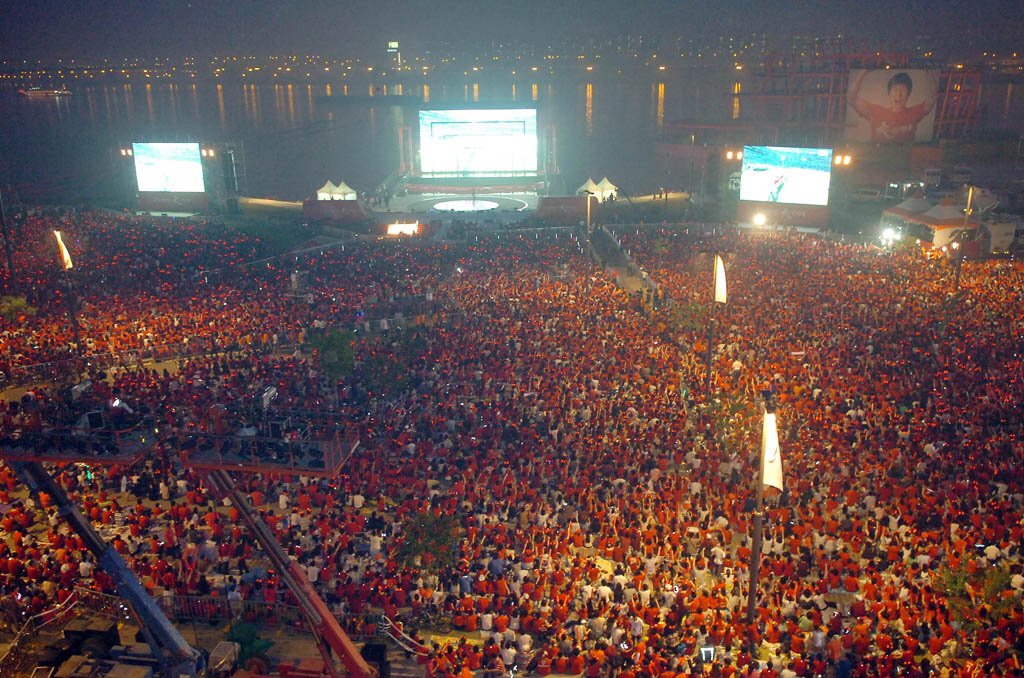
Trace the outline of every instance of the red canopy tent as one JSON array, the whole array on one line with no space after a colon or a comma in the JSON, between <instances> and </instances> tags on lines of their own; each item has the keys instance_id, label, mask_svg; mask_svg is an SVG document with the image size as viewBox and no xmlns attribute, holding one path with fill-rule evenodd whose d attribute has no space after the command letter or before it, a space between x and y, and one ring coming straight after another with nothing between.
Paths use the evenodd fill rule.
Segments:
<instances>
[{"instance_id":1,"label":"red canopy tent","mask_svg":"<svg viewBox=\"0 0 1024 678\"><path fill-rule=\"evenodd\" d=\"M918 224L926 229L921 240L930 242L933 248L941 248L958 239L964 239L973 240L979 226L978 222L965 217L964 208L953 204L952 198L944 198L935 206L923 213L908 216L906 220L909 225Z\"/></svg>"}]
</instances>

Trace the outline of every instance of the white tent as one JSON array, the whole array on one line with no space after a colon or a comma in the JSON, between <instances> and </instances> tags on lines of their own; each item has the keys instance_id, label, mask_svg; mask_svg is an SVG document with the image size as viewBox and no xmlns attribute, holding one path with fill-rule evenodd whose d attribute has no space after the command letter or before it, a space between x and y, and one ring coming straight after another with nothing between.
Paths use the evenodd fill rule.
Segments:
<instances>
[{"instance_id":1,"label":"white tent","mask_svg":"<svg viewBox=\"0 0 1024 678\"><path fill-rule=\"evenodd\" d=\"M591 193L598 196L599 190L598 185L590 178L588 178L585 184L584 184L577 189L577 195L582 194Z\"/></svg>"},{"instance_id":2,"label":"white tent","mask_svg":"<svg viewBox=\"0 0 1024 678\"><path fill-rule=\"evenodd\" d=\"M618 187L613 184L606 176L597 185L597 193L599 200L603 201L612 198L617 198Z\"/></svg>"},{"instance_id":3,"label":"white tent","mask_svg":"<svg viewBox=\"0 0 1024 678\"><path fill-rule=\"evenodd\" d=\"M941 202L925 212L906 217L905 221L909 224L911 229L918 225L917 232L922 240L930 241L932 248L940 248L963 236L964 232L976 231L979 226L978 222L965 218L964 209L955 205L950 198L944 198Z\"/></svg>"},{"instance_id":4,"label":"white tent","mask_svg":"<svg viewBox=\"0 0 1024 678\"><path fill-rule=\"evenodd\" d=\"M965 217L963 209L953 204L952 199L945 198L937 204L922 214L916 215L913 220L919 223L935 226L961 226L965 224ZM976 228L978 224L972 224Z\"/></svg>"},{"instance_id":5,"label":"white tent","mask_svg":"<svg viewBox=\"0 0 1024 678\"><path fill-rule=\"evenodd\" d=\"M348 186L344 180L338 183L335 189L335 197L332 199L341 200L356 200L358 196L355 190Z\"/></svg>"},{"instance_id":6,"label":"white tent","mask_svg":"<svg viewBox=\"0 0 1024 678\"><path fill-rule=\"evenodd\" d=\"M929 202L919 191L899 204L885 210L884 213L891 214L903 219L919 214L925 213L933 207L933 203Z\"/></svg>"},{"instance_id":7,"label":"white tent","mask_svg":"<svg viewBox=\"0 0 1024 678\"><path fill-rule=\"evenodd\" d=\"M336 199L333 197L337 187L329 179L316 193L317 197L317 200L329 200Z\"/></svg>"}]
</instances>

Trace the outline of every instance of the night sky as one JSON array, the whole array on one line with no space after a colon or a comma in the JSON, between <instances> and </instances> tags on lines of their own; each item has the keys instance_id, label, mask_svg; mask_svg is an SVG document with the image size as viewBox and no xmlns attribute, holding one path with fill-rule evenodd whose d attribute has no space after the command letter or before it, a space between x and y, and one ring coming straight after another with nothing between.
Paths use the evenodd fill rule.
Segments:
<instances>
[{"instance_id":1,"label":"night sky","mask_svg":"<svg viewBox=\"0 0 1024 678\"><path fill-rule=\"evenodd\" d=\"M457 0L353 0L349 3L319 0L0 0L0 59L167 57L226 55L316 54L330 58L379 55L385 41L396 38L410 54L438 48L446 41L484 48L493 42L515 42L542 45L578 36L585 41L606 39L625 34L659 37L768 34L770 47L784 46L788 36L833 36L839 33L874 46L888 45L895 50L910 50L924 42L926 48L951 49L954 56L985 50L1024 49L1024 3L1019 0L914 0L898 3L880 1L742 0Z\"/></svg>"}]
</instances>

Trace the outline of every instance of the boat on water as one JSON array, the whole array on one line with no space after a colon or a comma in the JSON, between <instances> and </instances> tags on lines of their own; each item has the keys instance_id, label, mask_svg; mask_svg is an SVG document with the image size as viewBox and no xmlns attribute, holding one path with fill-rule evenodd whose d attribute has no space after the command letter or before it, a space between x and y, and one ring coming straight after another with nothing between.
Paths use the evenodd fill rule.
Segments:
<instances>
[{"instance_id":1,"label":"boat on water","mask_svg":"<svg viewBox=\"0 0 1024 678\"><path fill-rule=\"evenodd\" d=\"M53 98L71 95L71 91L64 89L45 89L37 87L19 90L19 93L24 96L31 98Z\"/></svg>"}]
</instances>

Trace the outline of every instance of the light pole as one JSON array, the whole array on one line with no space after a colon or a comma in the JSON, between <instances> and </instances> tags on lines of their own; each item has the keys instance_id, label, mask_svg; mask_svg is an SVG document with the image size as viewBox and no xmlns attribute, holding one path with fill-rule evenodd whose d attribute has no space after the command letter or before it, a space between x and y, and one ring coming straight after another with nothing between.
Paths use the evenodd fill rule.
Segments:
<instances>
[{"instance_id":1,"label":"light pole","mask_svg":"<svg viewBox=\"0 0 1024 678\"><path fill-rule=\"evenodd\" d=\"M775 395L769 391L762 391L762 395L764 407L761 450L759 457L757 480L755 493L756 501L753 517L751 554L749 567L750 571L746 621L751 627L751 641L754 635L753 625L756 614L756 596L763 538L763 517L764 485L770 485L782 491L782 468L777 429Z\"/></svg>"},{"instance_id":2,"label":"light pole","mask_svg":"<svg viewBox=\"0 0 1024 678\"><path fill-rule=\"evenodd\" d=\"M0 186L0 226L2 226L2 236L4 240L4 245L8 274L8 293L13 294L15 290L16 284L14 271L11 236L7 221L2 188Z\"/></svg>"},{"instance_id":3,"label":"light pole","mask_svg":"<svg viewBox=\"0 0 1024 678\"><path fill-rule=\"evenodd\" d=\"M588 238L589 238L591 231L591 202L595 194L591 191L585 189L583 191L586 195L586 230Z\"/></svg>"},{"instance_id":4,"label":"light pole","mask_svg":"<svg viewBox=\"0 0 1024 678\"><path fill-rule=\"evenodd\" d=\"M956 241L952 243L955 258L955 274L954 289L957 293L960 288L960 284L961 274L965 253L962 243L965 239L969 226L969 220L972 210L972 204L974 189L973 185L968 187L967 204L965 209L963 225L962 229Z\"/></svg>"},{"instance_id":5,"label":"light pole","mask_svg":"<svg viewBox=\"0 0 1024 678\"><path fill-rule=\"evenodd\" d=\"M66 246L63 241L60 229L53 232L57 242L66 284L66 301L75 344L75 352L80 354L82 348L80 338L80 330L77 315L77 301L74 287L70 272L74 265Z\"/></svg>"},{"instance_id":6,"label":"light pole","mask_svg":"<svg viewBox=\"0 0 1024 678\"><path fill-rule=\"evenodd\" d=\"M715 319L715 312L717 304L727 304L727 292L724 263L720 255L716 253L714 261L714 266L711 307L709 314L709 323L706 353L705 393L710 396L711 386Z\"/></svg>"}]
</instances>

